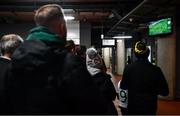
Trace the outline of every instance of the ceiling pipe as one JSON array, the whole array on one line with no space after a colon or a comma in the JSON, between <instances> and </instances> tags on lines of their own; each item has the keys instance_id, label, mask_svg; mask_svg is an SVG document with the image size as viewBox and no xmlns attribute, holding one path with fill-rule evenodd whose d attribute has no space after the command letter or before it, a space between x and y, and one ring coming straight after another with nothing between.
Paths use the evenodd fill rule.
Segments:
<instances>
[{"instance_id":1,"label":"ceiling pipe","mask_svg":"<svg viewBox=\"0 0 180 116\"><path fill-rule=\"evenodd\" d=\"M118 19L119 20L123 17L119 14L118 13L116 10L111 10L112 12Z\"/></svg>"},{"instance_id":2,"label":"ceiling pipe","mask_svg":"<svg viewBox=\"0 0 180 116\"><path fill-rule=\"evenodd\" d=\"M113 31L121 22L127 18L133 13L146 3L148 0L145 0L143 1L136 7L126 15L122 18L109 30L106 35L108 35L111 31L112 33L112 29Z\"/></svg>"},{"instance_id":3,"label":"ceiling pipe","mask_svg":"<svg viewBox=\"0 0 180 116\"><path fill-rule=\"evenodd\" d=\"M17 11L15 10L22 11L32 11L38 8L43 5L48 4L52 4L52 3L61 5L63 8L64 9L86 9L84 10L93 9L91 10L96 9L108 9L110 11L117 3L118 2L105 3L101 3L91 2L87 4L86 2L78 3L80 2L75 3L77 2L62 2L64 3L60 2L13 2L5 3L7 2L1 3L0 1L0 11L9 11L13 10Z\"/></svg>"}]
</instances>

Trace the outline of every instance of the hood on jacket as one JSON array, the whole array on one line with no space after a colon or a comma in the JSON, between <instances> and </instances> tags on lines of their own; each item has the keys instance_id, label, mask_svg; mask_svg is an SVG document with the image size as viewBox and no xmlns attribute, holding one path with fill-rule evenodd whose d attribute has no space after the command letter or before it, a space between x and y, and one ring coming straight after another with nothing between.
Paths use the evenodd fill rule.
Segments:
<instances>
[{"instance_id":1,"label":"hood on jacket","mask_svg":"<svg viewBox=\"0 0 180 116\"><path fill-rule=\"evenodd\" d=\"M65 41L67 40L60 38L60 36L54 33L49 31L48 28L42 26L38 26L34 28L30 31L30 33L27 38L27 40L40 40L50 42L56 42L62 44L60 45L65 45Z\"/></svg>"},{"instance_id":2,"label":"hood on jacket","mask_svg":"<svg viewBox=\"0 0 180 116\"><path fill-rule=\"evenodd\" d=\"M20 70L23 72L31 74L39 72L44 72L45 74L48 70L49 69L53 69L50 67L55 67L57 61L61 60L60 55L64 48L63 47L65 42L57 35L47 30L49 29L46 28L41 26L35 27L37 28L32 29L29 35L22 45L15 51L12 57L12 61L13 69L18 70L16 71ZM46 68L49 67L48 69Z\"/></svg>"}]
</instances>

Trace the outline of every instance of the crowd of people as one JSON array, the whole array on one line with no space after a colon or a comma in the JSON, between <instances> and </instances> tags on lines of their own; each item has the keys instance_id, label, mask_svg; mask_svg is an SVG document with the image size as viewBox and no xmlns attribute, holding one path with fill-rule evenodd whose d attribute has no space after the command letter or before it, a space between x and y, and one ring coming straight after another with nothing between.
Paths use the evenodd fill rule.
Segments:
<instances>
[{"instance_id":1,"label":"crowd of people","mask_svg":"<svg viewBox=\"0 0 180 116\"><path fill-rule=\"evenodd\" d=\"M103 59L94 47L88 48L82 45L76 46L72 40L67 41L66 38L67 30L63 10L60 5L54 4L42 5L38 10L36 10L34 18L36 25L37 26L31 29L29 35L23 40L18 34L8 34L3 36L0 41L0 48L1 52L0 63L0 114L59 114L78 115L82 114L87 115L118 115L118 113L113 102L117 96L117 93L111 80L111 75L106 73L107 70ZM168 86L161 69L153 65L146 60L149 54L149 50L144 43L138 42L135 46L134 51L138 59L137 62L129 64L125 68L120 86L120 93L118 97L123 105L121 105L122 114L155 114L157 107L157 95L168 95Z\"/></svg>"}]
</instances>

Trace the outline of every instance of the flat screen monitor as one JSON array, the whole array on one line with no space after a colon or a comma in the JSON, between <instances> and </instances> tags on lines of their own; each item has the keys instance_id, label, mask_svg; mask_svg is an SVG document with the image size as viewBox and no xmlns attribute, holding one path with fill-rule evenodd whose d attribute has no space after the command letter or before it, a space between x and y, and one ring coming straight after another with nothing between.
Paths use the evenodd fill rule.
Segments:
<instances>
[{"instance_id":1,"label":"flat screen monitor","mask_svg":"<svg viewBox=\"0 0 180 116\"><path fill-rule=\"evenodd\" d=\"M157 36L162 35L171 34L173 30L172 29L173 25L172 27L172 18L162 18L164 19L160 19L155 21L150 22L149 27L148 25L149 31L149 36Z\"/></svg>"}]
</instances>

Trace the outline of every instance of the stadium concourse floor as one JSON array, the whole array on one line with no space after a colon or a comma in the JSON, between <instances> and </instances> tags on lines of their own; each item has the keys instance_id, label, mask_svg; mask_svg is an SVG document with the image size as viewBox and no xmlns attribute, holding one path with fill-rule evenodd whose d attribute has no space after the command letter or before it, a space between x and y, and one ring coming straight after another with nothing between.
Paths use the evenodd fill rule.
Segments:
<instances>
[{"instance_id":1,"label":"stadium concourse floor","mask_svg":"<svg viewBox=\"0 0 180 116\"><path fill-rule=\"evenodd\" d=\"M178 115L180 116L180 99L172 100L163 100L159 99L158 102L158 108L157 115ZM112 81L115 87L116 88L119 81L120 80L122 79L122 76L118 75L112 75L111 73L112 79ZM119 102L117 98L114 102L115 105L120 116L121 114L120 110L118 106L118 102Z\"/></svg>"}]
</instances>

